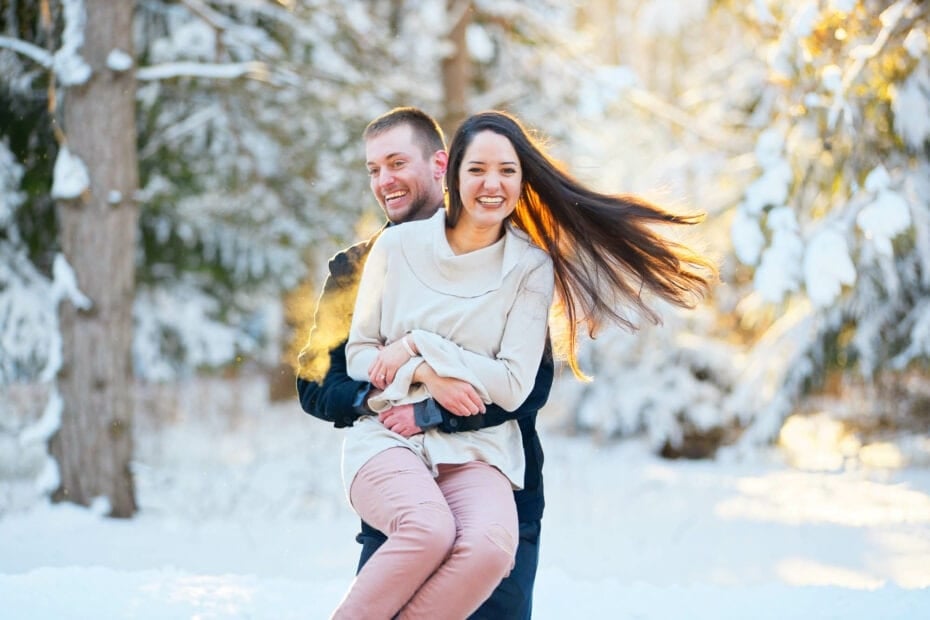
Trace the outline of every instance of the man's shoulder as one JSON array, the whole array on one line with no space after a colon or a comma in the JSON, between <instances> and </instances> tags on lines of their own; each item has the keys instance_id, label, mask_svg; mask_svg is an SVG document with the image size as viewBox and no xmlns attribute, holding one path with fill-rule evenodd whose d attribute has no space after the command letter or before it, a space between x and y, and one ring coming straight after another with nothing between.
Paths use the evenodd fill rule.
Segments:
<instances>
[{"instance_id":1,"label":"man's shoulder","mask_svg":"<svg viewBox=\"0 0 930 620\"><path fill-rule=\"evenodd\" d=\"M355 275L360 269L368 255L374 242L385 229L381 229L370 238L359 242L340 251L333 256L329 262L329 269L331 274L335 277L345 277Z\"/></svg>"}]
</instances>

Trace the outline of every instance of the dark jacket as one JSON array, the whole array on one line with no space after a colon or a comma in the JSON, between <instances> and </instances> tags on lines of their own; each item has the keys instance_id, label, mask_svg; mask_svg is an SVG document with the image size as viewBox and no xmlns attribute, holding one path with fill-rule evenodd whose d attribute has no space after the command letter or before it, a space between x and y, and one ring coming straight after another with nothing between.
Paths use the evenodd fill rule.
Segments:
<instances>
[{"instance_id":1,"label":"dark jacket","mask_svg":"<svg viewBox=\"0 0 930 620\"><path fill-rule=\"evenodd\" d=\"M302 409L313 416L331 423L337 428L350 426L364 412L360 398L370 387L368 383L354 380L347 375L345 348L363 265L376 236L334 255L329 264L329 273L317 306L314 324L307 345L300 354L297 388ZM486 413L472 416L457 416L439 407L442 418L437 427L441 432L454 433L495 426L509 420L517 420L521 430L526 463L525 483L523 489L514 493L519 520L523 522L541 519L544 507L542 471L544 456L535 425L537 412L547 401L553 379L553 363L550 347L547 345L532 392L517 410L509 412L494 404L486 406Z\"/></svg>"}]
</instances>

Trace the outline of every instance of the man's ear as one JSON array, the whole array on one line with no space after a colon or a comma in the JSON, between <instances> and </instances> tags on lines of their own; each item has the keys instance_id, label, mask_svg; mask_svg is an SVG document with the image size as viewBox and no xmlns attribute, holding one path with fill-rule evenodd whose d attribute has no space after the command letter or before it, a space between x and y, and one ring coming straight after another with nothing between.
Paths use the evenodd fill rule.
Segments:
<instances>
[{"instance_id":1,"label":"man's ear","mask_svg":"<svg viewBox=\"0 0 930 620\"><path fill-rule=\"evenodd\" d=\"M434 173L436 179L443 177L446 173L448 162L448 153L443 150L437 150L433 156L433 160L435 168Z\"/></svg>"}]
</instances>

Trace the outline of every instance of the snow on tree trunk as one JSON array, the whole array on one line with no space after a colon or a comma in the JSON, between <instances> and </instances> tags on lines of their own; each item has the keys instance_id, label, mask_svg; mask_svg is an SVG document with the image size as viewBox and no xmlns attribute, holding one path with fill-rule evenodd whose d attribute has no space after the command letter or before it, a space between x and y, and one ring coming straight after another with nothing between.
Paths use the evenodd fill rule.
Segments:
<instances>
[{"instance_id":1,"label":"snow on tree trunk","mask_svg":"<svg viewBox=\"0 0 930 620\"><path fill-rule=\"evenodd\" d=\"M66 302L62 304L63 365L58 380L64 406L60 430L52 439L50 448L60 467L60 485L53 498L87 505L101 496L109 500L112 517L131 517L137 509L130 465L132 454L131 422L132 404L132 314L138 209L133 200L138 184L135 120L135 73L107 67L107 58L115 49L132 55L132 22L134 3L127 0L87 0L84 39L80 54L94 71L88 81L68 88L63 97L63 125L69 151L83 162L89 175L89 185L79 198L58 201L62 251L76 273L80 288L93 304L83 311Z\"/></svg>"}]
</instances>

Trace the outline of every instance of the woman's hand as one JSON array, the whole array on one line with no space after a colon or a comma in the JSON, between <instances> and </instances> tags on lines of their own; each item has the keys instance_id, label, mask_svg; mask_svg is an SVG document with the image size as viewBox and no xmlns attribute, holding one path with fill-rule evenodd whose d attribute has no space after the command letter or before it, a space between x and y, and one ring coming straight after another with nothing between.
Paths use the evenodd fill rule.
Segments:
<instances>
[{"instance_id":1,"label":"woman's hand","mask_svg":"<svg viewBox=\"0 0 930 620\"><path fill-rule=\"evenodd\" d=\"M383 390L394 381L397 370L412 357L410 350L412 349L409 343L405 346L404 341L405 337L381 348L368 370L369 381L377 388Z\"/></svg>"},{"instance_id":2,"label":"woman's hand","mask_svg":"<svg viewBox=\"0 0 930 620\"><path fill-rule=\"evenodd\" d=\"M428 364L422 363L415 371L414 380L423 383L427 388L431 396L444 408L455 415L468 416L486 412L484 403L473 386L468 382L455 378L439 376Z\"/></svg>"}]
</instances>

